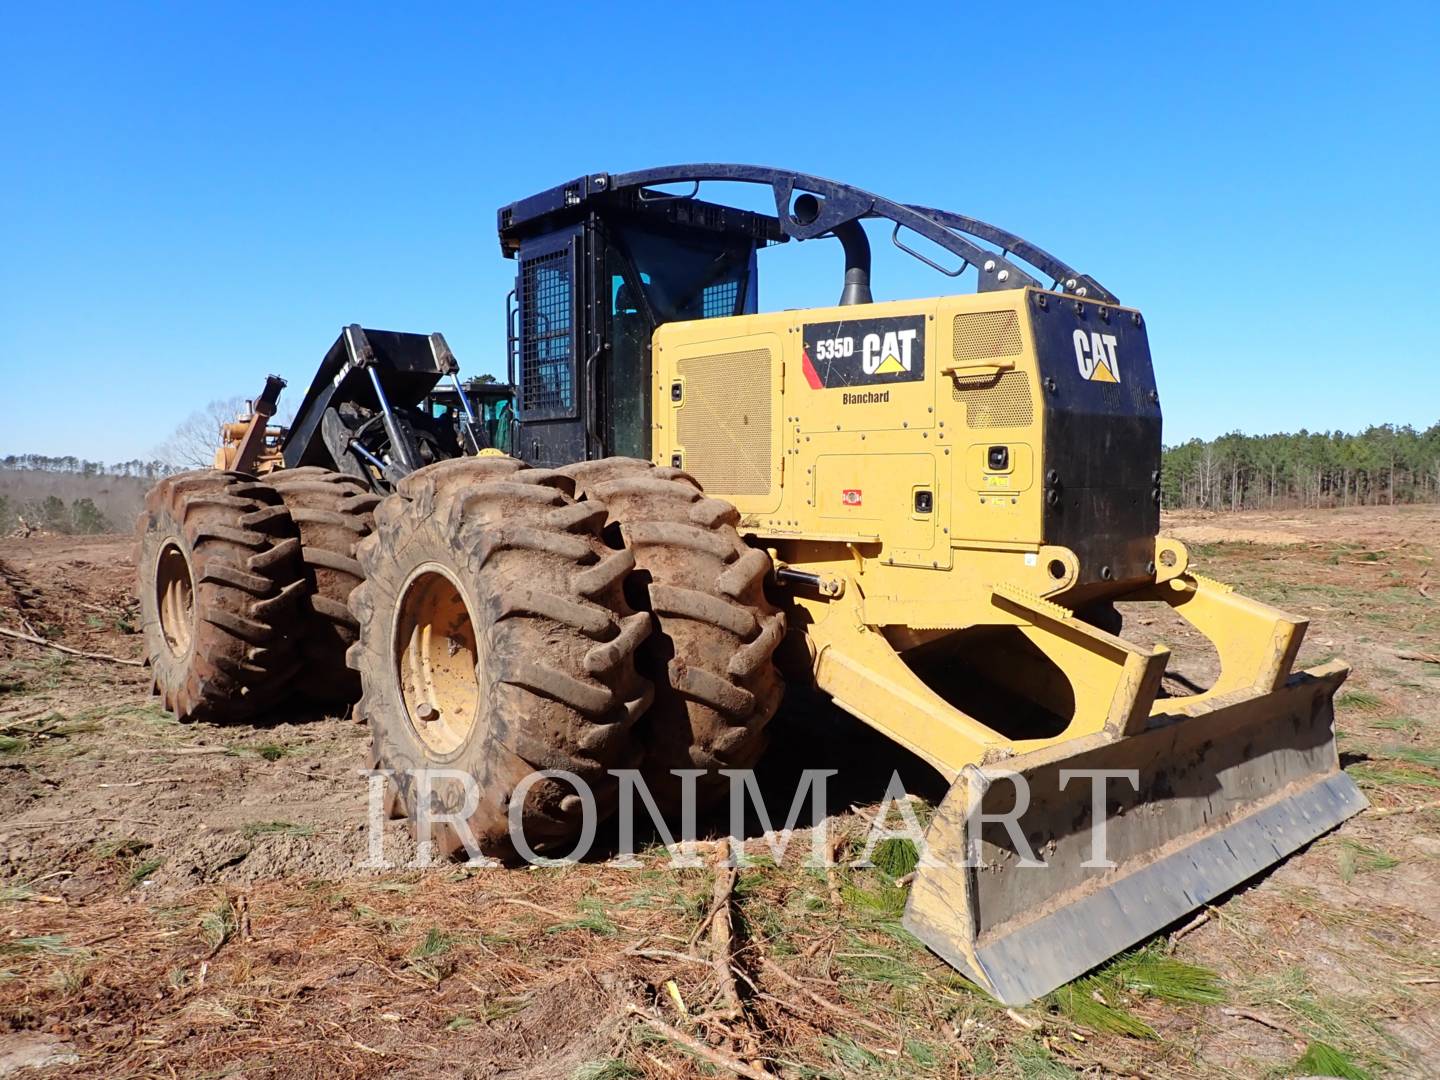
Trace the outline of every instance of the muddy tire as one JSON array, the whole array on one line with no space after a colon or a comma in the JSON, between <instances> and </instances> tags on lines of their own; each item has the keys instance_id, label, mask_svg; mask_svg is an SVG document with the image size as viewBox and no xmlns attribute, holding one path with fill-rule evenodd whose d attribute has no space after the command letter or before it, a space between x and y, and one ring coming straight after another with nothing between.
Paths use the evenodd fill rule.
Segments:
<instances>
[{"instance_id":1,"label":"muddy tire","mask_svg":"<svg viewBox=\"0 0 1440 1080\"><path fill-rule=\"evenodd\" d=\"M370 727L375 767L389 771L389 811L410 818L422 840L417 814L422 799L434 826L431 836L439 853L458 854L463 839L435 816L460 813L484 855L513 860L517 853L507 833L511 794L534 771L553 769L574 773L594 791L598 820L614 812L617 782L606 770L638 767L640 755L633 728L651 699L651 686L636 672L635 651L650 634L650 616L627 607L623 589L634 560L603 543L604 506L577 502L566 493L569 480L508 458L465 458L438 463L408 475L375 511L375 531L357 545L365 580L350 595L360 631L349 657L364 686L359 711ZM563 779L545 778L531 785L520 812L527 843L537 854L567 852L585 823L583 801ZM431 769L428 793L417 769ZM466 814L467 793L479 802Z\"/></svg>"},{"instance_id":2,"label":"muddy tire","mask_svg":"<svg viewBox=\"0 0 1440 1080\"><path fill-rule=\"evenodd\" d=\"M785 616L765 598L764 583L773 566L767 553L744 543L735 528L740 515L728 501L707 497L691 475L636 459L614 458L573 465L561 470L575 480L578 494L606 505L610 542L621 542L637 561L630 601L653 614L657 628L641 654L642 671L655 682L655 698L646 725L645 780L664 808L677 810L680 783L669 774L672 769L705 769L696 790L702 804L712 803L730 787L718 770L752 768L768 744L766 729L783 696L783 684L773 658L785 635Z\"/></svg>"},{"instance_id":3,"label":"muddy tire","mask_svg":"<svg viewBox=\"0 0 1440 1080\"><path fill-rule=\"evenodd\" d=\"M299 663L294 644L304 589L298 532L279 494L272 487L244 474L207 470L172 475L149 490L137 524L138 597L146 652L156 691L181 721L237 721L251 718L288 692Z\"/></svg>"},{"instance_id":4,"label":"muddy tire","mask_svg":"<svg viewBox=\"0 0 1440 1080\"><path fill-rule=\"evenodd\" d=\"M321 467L304 467L270 473L265 479L278 491L298 528L307 589L302 604L305 617L298 644L303 665L294 682L294 691L320 705L351 705L360 699L359 675L347 666L346 653L358 638L358 624L348 606L349 595L365 576L355 553L357 543L373 531L373 511L381 499L352 477Z\"/></svg>"}]
</instances>

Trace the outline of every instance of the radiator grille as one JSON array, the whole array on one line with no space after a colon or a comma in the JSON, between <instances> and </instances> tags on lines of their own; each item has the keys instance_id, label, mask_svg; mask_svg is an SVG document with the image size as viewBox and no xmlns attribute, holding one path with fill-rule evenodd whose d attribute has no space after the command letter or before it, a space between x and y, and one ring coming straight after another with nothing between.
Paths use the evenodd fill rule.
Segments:
<instances>
[{"instance_id":1,"label":"radiator grille","mask_svg":"<svg viewBox=\"0 0 1440 1080\"><path fill-rule=\"evenodd\" d=\"M953 357L956 362L1019 355L1022 351L1022 341L1016 312L1012 310L957 314L953 321Z\"/></svg>"},{"instance_id":2,"label":"radiator grille","mask_svg":"<svg viewBox=\"0 0 1440 1080\"><path fill-rule=\"evenodd\" d=\"M772 487L772 360L770 350L762 349L682 359L676 366L685 386L683 406L678 410L677 438L684 451L684 467L711 493L727 495L764 495Z\"/></svg>"},{"instance_id":3,"label":"radiator grille","mask_svg":"<svg viewBox=\"0 0 1440 1080\"><path fill-rule=\"evenodd\" d=\"M1033 411L1028 374L1019 370L1001 373L997 379L994 375L955 379L952 391L954 400L965 405L967 426L971 428L1010 427L1029 426L1033 420Z\"/></svg>"}]
</instances>

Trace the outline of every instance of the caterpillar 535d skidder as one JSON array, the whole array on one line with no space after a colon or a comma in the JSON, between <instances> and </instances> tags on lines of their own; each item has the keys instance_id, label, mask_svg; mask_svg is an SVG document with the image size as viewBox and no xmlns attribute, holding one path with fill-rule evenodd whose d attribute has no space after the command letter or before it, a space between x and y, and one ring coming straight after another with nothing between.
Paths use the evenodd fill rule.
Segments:
<instances>
[{"instance_id":1,"label":"caterpillar 535d skidder","mask_svg":"<svg viewBox=\"0 0 1440 1080\"><path fill-rule=\"evenodd\" d=\"M613 802L611 768L637 766L671 807L681 791L670 770L702 768L701 797L718 790L716 769L755 763L783 691L774 656L787 635L799 662L785 668L938 769L954 784L931 823L905 922L930 947L1007 1003L1037 997L1213 898L1359 811L1364 800L1337 766L1331 702L1346 666L1292 670L1306 623L1189 571L1184 545L1158 535L1161 416L1144 319L1092 279L1011 233L959 214L903 204L817 177L747 166L699 165L583 176L499 211L501 250L518 263L508 352L519 412L512 456L478 455L460 439L416 441L410 407L429 387L388 394L401 364L342 335L345 375L324 369L279 452L294 474L203 473L162 482L142 523L141 591L157 684L180 711L248 710L283 693L296 636L320 658L347 645L379 766L394 770L393 810L461 809L465 785L438 781L422 793L411 771L431 765L478 778L481 798L468 819L486 852L510 855L506 816L515 786L538 769L568 768ZM757 253L768 246L830 237L845 257L839 304L770 314L757 311ZM1206 635L1219 653L1219 674L1211 686L1175 697L1161 686L1169 652L1119 637L1114 602L1165 604ZM895 245L952 278L973 267L976 293L872 303L866 220L888 222ZM536 849L568 844L582 828L582 803L564 783L545 779L516 808ZM773 215L700 200L701 183L759 184L774 196ZM286 621L308 603L328 624ZM321 572L344 575L344 589L323 587Z\"/></svg>"}]
</instances>

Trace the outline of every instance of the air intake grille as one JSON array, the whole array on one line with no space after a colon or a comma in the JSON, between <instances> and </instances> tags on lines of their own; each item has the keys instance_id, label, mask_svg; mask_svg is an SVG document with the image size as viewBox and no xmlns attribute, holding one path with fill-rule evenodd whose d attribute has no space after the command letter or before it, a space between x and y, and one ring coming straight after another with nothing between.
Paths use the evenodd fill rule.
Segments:
<instances>
[{"instance_id":1,"label":"air intake grille","mask_svg":"<svg viewBox=\"0 0 1440 1080\"><path fill-rule=\"evenodd\" d=\"M678 411L677 439L684 450L684 467L713 495L764 495L772 487L772 356L768 349L686 358L676 365L684 384L684 403Z\"/></svg>"},{"instance_id":2,"label":"air intake grille","mask_svg":"<svg viewBox=\"0 0 1440 1080\"><path fill-rule=\"evenodd\" d=\"M953 321L953 357L956 362L1019 355L1022 351L1022 341L1016 312L1011 310L1001 311L956 314Z\"/></svg>"},{"instance_id":3,"label":"air intake grille","mask_svg":"<svg viewBox=\"0 0 1440 1080\"><path fill-rule=\"evenodd\" d=\"M967 426L971 428L1010 427L1029 426L1033 420L1033 410L1028 375L1020 371L1008 371L998 376L986 375L975 378L957 378L953 384L952 393L954 400L965 405Z\"/></svg>"}]
</instances>

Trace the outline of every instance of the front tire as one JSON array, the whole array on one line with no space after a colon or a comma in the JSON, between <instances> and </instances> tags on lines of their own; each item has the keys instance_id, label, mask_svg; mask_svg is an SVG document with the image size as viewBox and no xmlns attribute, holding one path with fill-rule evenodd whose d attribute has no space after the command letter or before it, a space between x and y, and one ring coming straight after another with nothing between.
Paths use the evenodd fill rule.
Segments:
<instances>
[{"instance_id":1,"label":"front tire","mask_svg":"<svg viewBox=\"0 0 1440 1080\"><path fill-rule=\"evenodd\" d=\"M642 671L654 680L656 697L647 722L646 781L660 804L672 812L680 809L681 787L670 770L703 769L695 787L700 805L711 805L729 790L729 780L719 770L753 768L769 743L767 729L785 691L773 657L785 636L785 617L766 598L764 584L773 567L769 554L745 543L736 530L740 515L728 501L705 496L697 480L679 469L658 467L640 459L612 458L576 464L561 470L575 479L578 492L606 507L612 543L621 541L636 560L634 603L655 615L656 632L641 654Z\"/></svg>"},{"instance_id":2,"label":"front tire","mask_svg":"<svg viewBox=\"0 0 1440 1080\"><path fill-rule=\"evenodd\" d=\"M636 671L633 653L650 632L650 616L627 607L622 586L634 563L628 553L610 551L600 538L604 506L576 502L561 489L563 478L507 458L464 458L430 465L405 478L375 512L376 531L356 548L366 579L350 596L360 630L349 661L360 674L363 690L359 711L371 728L375 766L390 772L391 811L410 818L418 838L425 834L419 814L462 814L481 854L513 860L518 854L508 832L511 795L525 778L541 769L573 772L593 790L599 819L614 811L617 782L606 770L636 767L640 756L632 729L651 699L651 687ZM585 807L565 781L546 777L531 787L520 812L527 844L538 854L566 846L583 830ZM464 842L455 829L439 823L429 835L441 853L456 854ZM428 791L419 770L429 770Z\"/></svg>"}]
</instances>

